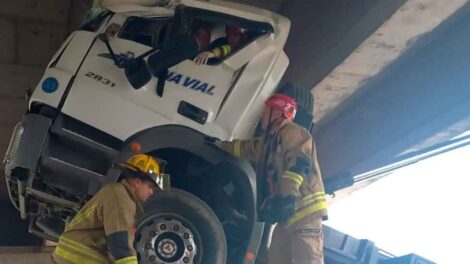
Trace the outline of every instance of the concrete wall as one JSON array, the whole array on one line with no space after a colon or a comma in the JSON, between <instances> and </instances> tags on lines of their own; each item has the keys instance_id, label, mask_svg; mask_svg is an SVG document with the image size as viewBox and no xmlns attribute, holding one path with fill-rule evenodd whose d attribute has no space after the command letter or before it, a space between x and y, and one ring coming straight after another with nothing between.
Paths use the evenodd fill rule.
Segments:
<instances>
[{"instance_id":1,"label":"concrete wall","mask_svg":"<svg viewBox=\"0 0 470 264\"><path fill-rule=\"evenodd\" d=\"M0 152L2 157L7 147L11 132L15 123L19 121L26 108L25 94L27 90L35 87L43 72L45 66L71 30L79 24L80 18L90 4L90 0L81 0L77 1L65 0L9 0L0 2ZM4 194L4 182L0 179L0 195Z\"/></svg>"},{"instance_id":2,"label":"concrete wall","mask_svg":"<svg viewBox=\"0 0 470 264\"><path fill-rule=\"evenodd\" d=\"M45 66L72 29L77 27L80 22L84 12L89 8L92 0L7 0L0 2L0 158L2 159L8 145L11 133L15 124L20 120L26 109L25 93L29 89L34 88L42 75ZM26 234L27 222L19 220L19 215L7 200L7 196L2 168L0 172L0 213L10 216L1 218L0 225L0 246L5 245L11 246L15 245L34 244L39 243Z\"/></svg>"}]
</instances>

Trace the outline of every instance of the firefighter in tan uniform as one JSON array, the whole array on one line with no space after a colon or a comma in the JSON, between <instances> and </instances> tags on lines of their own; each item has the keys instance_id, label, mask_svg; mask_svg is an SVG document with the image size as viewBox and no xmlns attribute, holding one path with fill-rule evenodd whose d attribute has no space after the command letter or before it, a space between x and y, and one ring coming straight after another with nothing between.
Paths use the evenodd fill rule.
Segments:
<instances>
[{"instance_id":1,"label":"firefighter in tan uniform","mask_svg":"<svg viewBox=\"0 0 470 264\"><path fill-rule=\"evenodd\" d=\"M230 142L217 142L219 147L235 156L255 162L258 175L262 175L265 181L266 190L265 199L261 207L261 219L270 223L276 223L268 256L269 264L323 264L323 246L322 219L327 216L327 204L323 184L317 159L314 141L309 133L303 128L291 122L296 112L296 103L291 97L281 94L272 95L267 101L262 120L262 126L266 133L264 137L247 140L237 140Z\"/></svg>"},{"instance_id":2,"label":"firefighter in tan uniform","mask_svg":"<svg viewBox=\"0 0 470 264\"><path fill-rule=\"evenodd\" d=\"M129 159L126 163L116 164L122 173L123 178L121 182L106 185L88 202L82 208L67 226L53 254L54 263L93 264L109 263L128 264L138 264L135 250L133 246L135 221L143 212L141 204L151 196L152 196L160 178L160 167L156 159L148 155L138 154Z\"/></svg>"}]
</instances>

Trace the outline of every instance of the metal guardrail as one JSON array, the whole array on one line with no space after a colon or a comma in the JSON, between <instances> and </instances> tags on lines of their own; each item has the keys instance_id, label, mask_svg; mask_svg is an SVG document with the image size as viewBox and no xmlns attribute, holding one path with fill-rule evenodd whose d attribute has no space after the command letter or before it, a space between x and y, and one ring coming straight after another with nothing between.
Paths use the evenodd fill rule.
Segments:
<instances>
[{"instance_id":1,"label":"metal guardrail","mask_svg":"<svg viewBox=\"0 0 470 264\"><path fill-rule=\"evenodd\" d=\"M398 161L390 165L379 168L375 170L364 173L353 177L355 183L386 175L391 172L395 170L411 164L416 163L425 159L430 158L443 153L462 147L470 145L470 135L466 135L464 136L455 138L444 142L440 144L401 156Z\"/></svg>"}]
</instances>

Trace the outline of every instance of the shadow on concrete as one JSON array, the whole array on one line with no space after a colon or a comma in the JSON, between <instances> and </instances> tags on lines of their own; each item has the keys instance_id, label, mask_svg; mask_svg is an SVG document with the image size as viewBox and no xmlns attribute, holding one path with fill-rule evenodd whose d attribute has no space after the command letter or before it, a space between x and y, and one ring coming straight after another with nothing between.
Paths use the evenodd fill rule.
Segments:
<instances>
[{"instance_id":1,"label":"shadow on concrete","mask_svg":"<svg viewBox=\"0 0 470 264\"><path fill-rule=\"evenodd\" d=\"M5 199L0 199L0 247L7 246L42 246L42 240L28 233L28 228L29 220L22 220L18 211L14 208L9 200Z\"/></svg>"}]
</instances>

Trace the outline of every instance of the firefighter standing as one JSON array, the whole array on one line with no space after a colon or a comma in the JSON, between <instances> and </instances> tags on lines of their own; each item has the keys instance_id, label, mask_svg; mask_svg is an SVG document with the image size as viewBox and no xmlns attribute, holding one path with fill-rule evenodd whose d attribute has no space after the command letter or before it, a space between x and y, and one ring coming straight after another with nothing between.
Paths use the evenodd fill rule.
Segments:
<instances>
[{"instance_id":1,"label":"firefighter standing","mask_svg":"<svg viewBox=\"0 0 470 264\"><path fill-rule=\"evenodd\" d=\"M138 264L135 249L133 248L134 232L133 232L135 221L143 212L141 204L153 194L158 182L160 173L160 167L156 159L148 155L138 154L129 159L127 163L116 164L122 173L123 178L121 182L110 184L102 188L90 201L86 203L68 225L61 236L53 255L54 263L95 264L108 263L131 264Z\"/></svg>"},{"instance_id":2,"label":"firefighter standing","mask_svg":"<svg viewBox=\"0 0 470 264\"><path fill-rule=\"evenodd\" d=\"M311 264L318 263L323 264L323 246L322 219L326 217L327 211L327 203L316 155L315 144L310 134L303 128L291 122L296 112L296 103L291 97L281 94L272 95L267 101L262 120L262 127L266 132L264 137L247 140L237 140L230 142L217 142L219 147L237 157L256 162L257 174L263 176L266 188L266 198L261 207L261 217L265 222L277 223L273 233L272 241L268 254L269 264Z\"/></svg>"}]
</instances>

